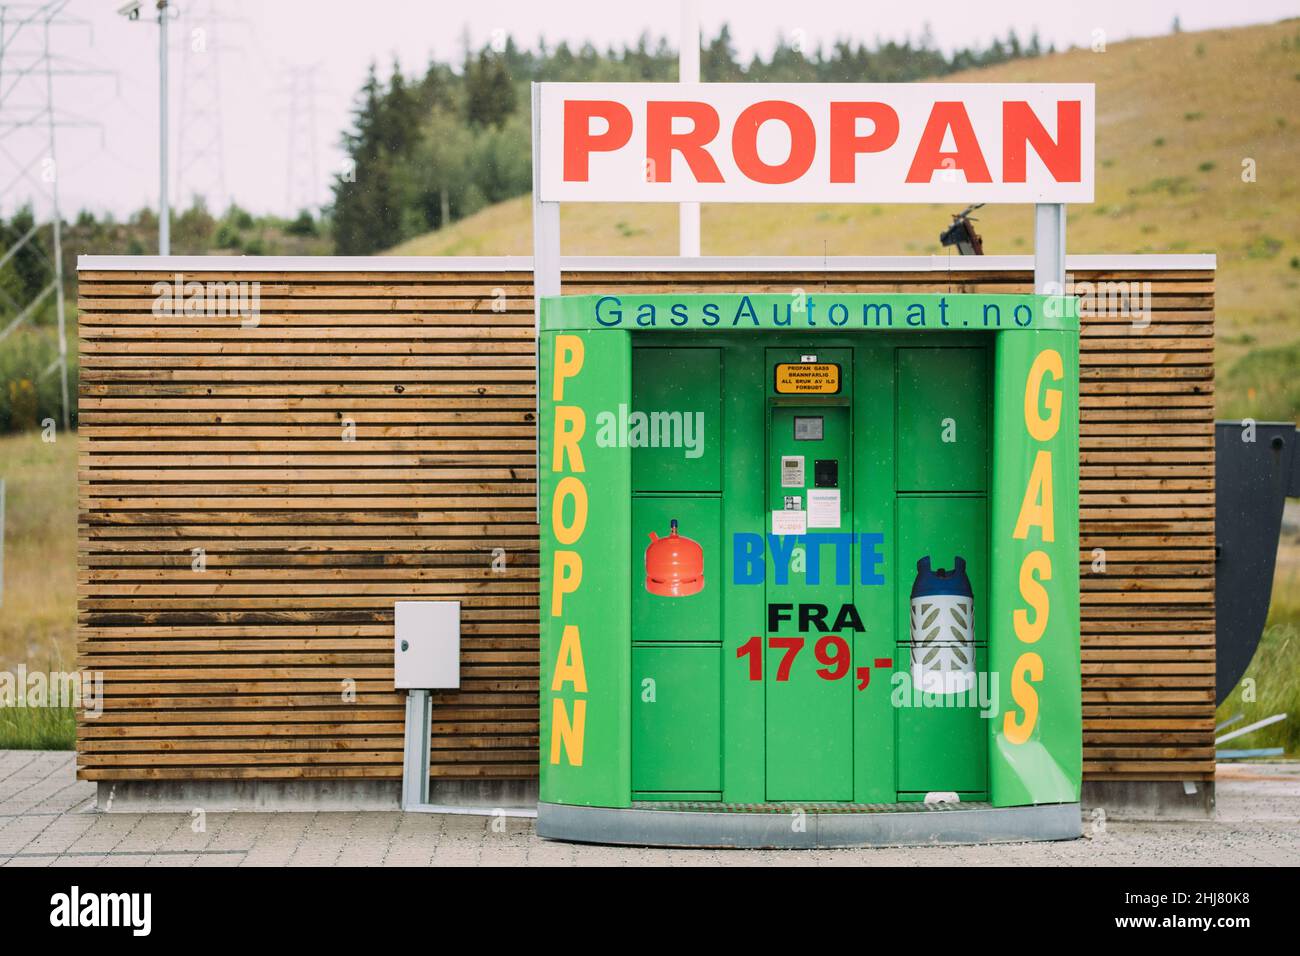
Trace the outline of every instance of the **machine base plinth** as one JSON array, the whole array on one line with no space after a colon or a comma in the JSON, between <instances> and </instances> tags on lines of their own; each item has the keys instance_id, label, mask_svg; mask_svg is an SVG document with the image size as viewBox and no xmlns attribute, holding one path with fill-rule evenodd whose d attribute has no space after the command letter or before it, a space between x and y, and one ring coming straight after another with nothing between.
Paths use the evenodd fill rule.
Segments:
<instances>
[{"instance_id":1,"label":"machine base plinth","mask_svg":"<svg viewBox=\"0 0 1300 956\"><path fill-rule=\"evenodd\" d=\"M646 846L763 849L944 845L1027 842L1075 839L1082 835L1082 817L1079 803L996 808L984 803L926 805L915 803L881 804L794 803L743 805L699 803L638 803L629 808L587 807L538 802L537 834L545 839L586 843Z\"/></svg>"}]
</instances>

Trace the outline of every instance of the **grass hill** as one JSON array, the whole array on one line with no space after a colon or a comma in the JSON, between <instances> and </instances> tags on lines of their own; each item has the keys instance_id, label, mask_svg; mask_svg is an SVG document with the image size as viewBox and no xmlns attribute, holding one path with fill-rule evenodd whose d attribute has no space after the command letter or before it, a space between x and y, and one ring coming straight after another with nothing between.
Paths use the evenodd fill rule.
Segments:
<instances>
[{"instance_id":1,"label":"grass hill","mask_svg":"<svg viewBox=\"0 0 1300 956\"><path fill-rule=\"evenodd\" d=\"M1097 89L1097 192L1095 204L1070 208L1067 247L1078 253L1217 253L1219 413L1226 417L1294 419L1300 414L1300 323L1293 304L1300 282L1300 168L1293 159L1300 146L1300 19L1268 25L1182 34L1112 44L1103 52L1075 50L949 76L950 82L1095 82ZM877 206L710 205L702 210L702 247L705 254L932 254L941 252L937 237L955 209L944 206ZM564 251L569 254L673 254L676 250L677 220L673 205L571 205L562 210ZM398 255L529 255L531 251L530 200L522 196L389 250ZM1032 248L1032 212L1029 206L1000 206L981 209L978 226L989 254L1028 253ZM1254 160L1255 182L1242 181L1245 160Z\"/></svg>"}]
</instances>

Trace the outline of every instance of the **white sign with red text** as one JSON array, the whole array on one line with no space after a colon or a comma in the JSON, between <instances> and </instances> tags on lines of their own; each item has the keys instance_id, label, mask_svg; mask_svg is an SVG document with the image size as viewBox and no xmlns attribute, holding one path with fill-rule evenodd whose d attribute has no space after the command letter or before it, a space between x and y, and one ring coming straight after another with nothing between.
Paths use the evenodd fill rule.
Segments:
<instances>
[{"instance_id":1,"label":"white sign with red text","mask_svg":"<svg viewBox=\"0 0 1300 956\"><path fill-rule=\"evenodd\" d=\"M544 83L538 85L539 199L544 202L683 202L1074 203L1094 200L1094 86L1090 84L809 84Z\"/></svg>"}]
</instances>

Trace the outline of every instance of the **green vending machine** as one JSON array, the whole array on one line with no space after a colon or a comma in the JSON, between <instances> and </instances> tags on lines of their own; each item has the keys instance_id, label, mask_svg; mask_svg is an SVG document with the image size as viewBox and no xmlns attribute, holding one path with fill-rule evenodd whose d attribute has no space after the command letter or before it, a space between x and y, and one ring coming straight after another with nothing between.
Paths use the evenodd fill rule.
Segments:
<instances>
[{"instance_id":1,"label":"green vending machine","mask_svg":"<svg viewBox=\"0 0 1300 956\"><path fill-rule=\"evenodd\" d=\"M1054 837L1077 835L1081 764L1077 496L1077 311L1074 299L1042 296L821 294L800 305L776 295L582 296L543 299L540 340L541 718L539 833L556 838L685 845L839 845L916 838Z\"/></svg>"}]
</instances>

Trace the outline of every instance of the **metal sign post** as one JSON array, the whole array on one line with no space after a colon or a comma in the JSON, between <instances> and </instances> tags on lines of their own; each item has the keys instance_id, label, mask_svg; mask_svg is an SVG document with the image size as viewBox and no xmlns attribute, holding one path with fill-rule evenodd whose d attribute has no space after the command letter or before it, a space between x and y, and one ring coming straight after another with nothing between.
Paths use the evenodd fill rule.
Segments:
<instances>
[{"instance_id":1,"label":"metal sign post","mask_svg":"<svg viewBox=\"0 0 1300 956\"><path fill-rule=\"evenodd\" d=\"M558 202L544 202L539 199L542 193L542 160L540 128L541 106L541 85L532 85L533 233L534 290L536 327L540 328L540 302L542 297L560 294L561 283L560 264L561 235L560 230L560 208Z\"/></svg>"},{"instance_id":2,"label":"metal sign post","mask_svg":"<svg viewBox=\"0 0 1300 956\"><path fill-rule=\"evenodd\" d=\"M536 369L541 370L540 336L542 300L544 296L560 295L561 290L560 250L561 246L560 203L540 201L542 160L540 128L541 104L541 87L535 82L532 86L532 161L533 183L532 193L535 342L534 356ZM541 391L540 387L535 391L534 420L540 422L540 401ZM535 511L539 522L541 517L540 482L535 492Z\"/></svg>"},{"instance_id":3,"label":"metal sign post","mask_svg":"<svg viewBox=\"0 0 1300 956\"><path fill-rule=\"evenodd\" d=\"M686 228L699 202L954 202L1035 203L1035 291L1063 295L1065 280L1065 202L1092 202L1094 189L1094 92L1091 84L709 84L683 83L544 83L532 87L534 292L537 299L561 294L560 202L677 202L681 211L680 250L698 255L698 231ZM790 145L778 156L759 131L783 128ZM690 2L683 3L683 41L695 25ZM943 145L955 130L963 131L957 153ZM697 132L681 133L673 120L691 119ZM697 67L687 55L682 60L683 80Z\"/></svg>"},{"instance_id":4,"label":"metal sign post","mask_svg":"<svg viewBox=\"0 0 1300 956\"><path fill-rule=\"evenodd\" d=\"M409 689L406 699L401 794L401 809L410 810L429 803L430 779L431 694L428 689Z\"/></svg>"},{"instance_id":5,"label":"metal sign post","mask_svg":"<svg viewBox=\"0 0 1300 956\"><path fill-rule=\"evenodd\" d=\"M1040 204L1035 205L1034 262L1034 290L1035 294L1064 295L1066 278L1065 255L1066 207L1063 203Z\"/></svg>"},{"instance_id":6,"label":"metal sign post","mask_svg":"<svg viewBox=\"0 0 1300 956\"><path fill-rule=\"evenodd\" d=\"M681 28L679 42L679 82L686 84L698 83L700 79L700 29L699 12L697 0L681 0ZM679 206L679 255L683 257L694 257L701 255L701 208L699 202L681 202Z\"/></svg>"}]
</instances>

